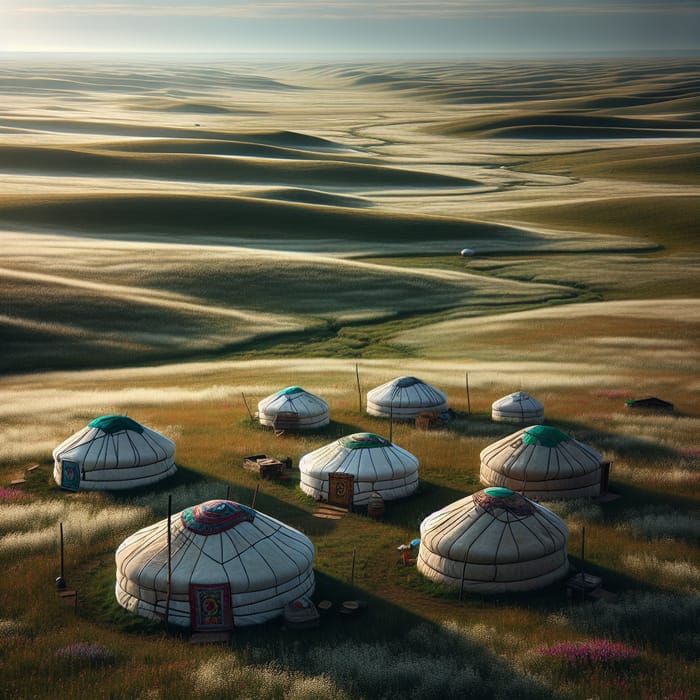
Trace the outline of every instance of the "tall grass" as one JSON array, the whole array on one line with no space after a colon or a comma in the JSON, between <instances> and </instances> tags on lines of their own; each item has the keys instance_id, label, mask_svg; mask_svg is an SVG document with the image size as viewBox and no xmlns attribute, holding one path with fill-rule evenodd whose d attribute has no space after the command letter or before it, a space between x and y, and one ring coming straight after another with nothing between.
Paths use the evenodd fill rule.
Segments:
<instances>
[{"instance_id":1,"label":"tall grass","mask_svg":"<svg viewBox=\"0 0 700 700\"><path fill-rule=\"evenodd\" d=\"M59 523L63 523L64 539L67 547L78 550L92 544L111 539L146 523L149 513L145 508L133 506L100 506L87 503L40 499L27 503L16 503L3 506L3 521L0 527L0 557L19 557L42 552L56 551L59 538Z\"/></svg>"},{"instance_id":2,"label":"tall grass","mask_svg":"<svg viewBox=\"0 0 700 700\"><path fill-rule=\"evenodd\" d=\"M349 696L334 683L328 675L306 676L299 672L290 671L273 662L259 666L246 665L237 654L228 653L215 655L198 665L191 674L192 683L198 695L215 700L223 697L244 700L254 700L258 698L266 698L284 700L346 700Z\"/></svg>"},{"instance_id":3,"label":"tall grass","mask_svg":"<svg viewBox=\"0 0 700 700\"><path fill-rule=\"evenodd\" d=\"M700 636L698 632L696 622L700 613L700 597L692 594L646 591L629 591L615 601L607 602L601 601L598 605L581 607L565 612L570 624L575 628L590 634L603 635L655 648L666 653L677 653L689 658L697 658L700 653Z\"/></svg>"},{"instance_id":4,"label":"tall grass","mask_svg":"<svg viewBox=\"0 0 700 700\"><path fill-rule=\"evenodd\" d=\"M653 505L648 505L642 509L642 512L630 511L624 514L623 521L617 526L623 530L629 531L637 537L653 540L665 540L682 539L696 543L700 542L700 521L695 514L676 511L671 511L667 508Z\"/></svg>"},{"instance_id":5,"label":"tall grass","mask_svg":"<svg viewBox=\"0 0 700 700\"><path fill-rule=\"evenodd\" d=\"M628 553L623 556L622 563L625 569L638 575L649 577L659 583L670 580L689 593L700 594L700 567L687 559L665 559L643 552L641 553Z\"/></svg>"}]
</instances>

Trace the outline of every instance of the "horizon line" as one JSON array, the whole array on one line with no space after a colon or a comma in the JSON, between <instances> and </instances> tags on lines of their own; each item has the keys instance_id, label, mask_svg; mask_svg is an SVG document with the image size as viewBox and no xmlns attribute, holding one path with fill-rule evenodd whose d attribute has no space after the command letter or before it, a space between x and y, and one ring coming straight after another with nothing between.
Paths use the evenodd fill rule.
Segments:
<instances>
[{"instance_id":1,"label":"horizon line","mask_svg":"<svg viewBox=\"0 0 700 700\"><path fill-rule=\"evenodd\" d=\"M279 50L236 51L220 50L155 50L141 49L137 50L93 49L78 50L74 49L0 49L0 55L37 56L72 56L79 57L94 56L119 58L140 57L184 58L197 57L202 58L275 59L282 60L307 59L338 60L363 58L367 60L382 59L420 60L461 59L526 58L556 58L560 59L573 58L649 58L658 57L681 58L700 58L700 48L677 49L630 49L608 50L593 49L589 50L563 51L555 49L545 50L501 50L466 52L461 50L381 51L354 50L334 51L302 51L290 52Z\"/></svg>"}]
</instances>

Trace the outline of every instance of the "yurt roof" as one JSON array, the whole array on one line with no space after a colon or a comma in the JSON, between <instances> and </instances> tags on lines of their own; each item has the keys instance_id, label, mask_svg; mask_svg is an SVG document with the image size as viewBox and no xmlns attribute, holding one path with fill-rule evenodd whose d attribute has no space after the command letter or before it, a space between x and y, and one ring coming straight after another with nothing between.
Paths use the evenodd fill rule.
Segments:
<instances>
[{"instance_id":1,"label":"yurt roof","mask_svg":"<svg viewBox=\"0 0 700 700\"><path fill-rule=\"evenodd\" d=\"M252 564L260 568L263 576L267 576L270 569L289 567L290 562L300 560L309 563L313 560L313 545L306 535L280 521L234 501L216 498L187 508L171 516L171 544L173 551L173 573L180 569L204 570L199 578L206 578L208 571L214 564L224 566L236 561L245 568ZM120 550L124 551L133 544L138 543L137 551L132 561L146 562L167 546L167 518L133 534L122 543ZM243 576L247 582L250 576ZM295 563L293 569L298 570Z\"/></svg>"},{"instance_id":2,"label":"yurt roof","mask_svg":"<svg viewBox=\"0 0 700 700\"><path fill-rule=\"evenodd\" d=\"M519 561L539 558L565 547L568 537L568 528L560 517L524 496L506 488L490 487L459 500L428 516L421 525L421 545L432 551L452 560L486 564L514 563Z\"/></svg>"},{"instance_id":3,"label":"yurt roof","mask_svg":"<svg viewBox=\"0 0 700 700\"><path fill-rule=\"evenodd\" d=\"M364 432L347 435L301 457L299 467L302 472L313 474L340 472L352 474L359 480L380 481L399 478L408 473L416 472L418 468L418 459L409 452L381 436L371 433Z\"/></svg>"},{"instance_id":4,"label":"yurt roof","mask_svg":"<svg viewBox=\"0 0 700 700\"><path fill-rule=\"evenodd\" d=\"M102 416L94 419L86 426L65 440L53 450L54 461L69 460L75 462L84 470L104 470L108 469L137 467L147 464L155 464L172 459L175 451L175 443L163 434L144 426L129 417L114 414Z\"/></svg>"},{"instance_id":5,"label":"yurt roof","mask_svg":"<svg viewBox=\"0 0 700 700\"><path fill-rule=\"evenodd\" d=\"M420 525L421 535L417 560L417 570L431 580L475 592L491 594L514 591L526 591L544 587L562 579L569 571L568 555L568 530L566 524L556 514L507 488L488 488L452 503L427 517Z\"/></svg>"},{"instance_id":6,"label":"yurt roof","mask_svg":"<svg viewBox=\"0 0 700 700\"><path fill-rule=\"evenodd\" d=\"M481 451L480 481L484 484L494 486L503 486L521 491L532 497L560 497L564 498L597 496L600 492L602 455L592 448L579 442L554 426L535 425L524 428L490 445Z\"/></svg>"},{"instance_id":7,"label":"yurt roof","mask_svg":"<svg viewBox=\"0 0 700 700\"><path fill-rule=\"evenodd\" d=\"M196 505L183 510L180 514L181 521L185 528L194 533L206 537L218 534L230 529L242 522L253 522L256 513L253 509L231 501L221 500L215 500Z\"/></svg>"},{"instance_id":8,"label":"yurt roof","mask_svg":"<svg viewBox=\"0 0 700 700\"><path fill-rule=\"evenodd\" d=\"M380 406L394 406L400 408L428 408L435 407L446 408L447 397L441 390L413 376L402 376L372 389L367 394L368 405L373 404Z\"/></svg>"},{"instance_id":9,"label":"yurt roof","mask_svg":"<svg viewBox=\"0 0 700 700\"><path fill-rule=\"evenodd\" d=\"M349 450L362 449L368 449L384 447L389 447L392 443L387 439L375 434L366 432L353 434L340 438L338 441L341 445Z\"/></svg>"},{"instance_id":10,"label":"yurt roof","mask_svg":"<svg viewBox=\"0 0 700 700\"><path fill-rule=\"evenodd\" d=\"M327 403L320 397L297 385L284 388L262 399L261 403L268 403L276 400L280 400L283 402L292 402L297 399L310 399L317 400L325 404Z\"/></svg>"},{"instance_id":11,"label":"yurt roof","mask_svg":"<svg viewBox=\"0 0 700 700\"><path fill-rule=\"evenodd\" d=\"M553 448L564 442L572 440L570 436L554 426L536 425L527 428L523 431L522 438L524 444L531 445L541 445Z\"/></svg>"},{"instance_id":12,"label":"yurt roof","mask_svg":"<svg viewBox=\"0 0 700 700\"><path fill-rule=\"evenodd\" d=\"M144 427L138 422L127 416L116 414L110 414L97 417L88 424L91 427L97 428L106 433L113 434L122 431L130 430L139 433L143 433Z\"/></svg>"},{"instance_id":13,"label":"yurt roof","mask_svg":"<svg viewBox=\"0 0 700 700\"><path fill-rule=\"evenodd\" d=\"M287 396L302 393L305 391L302 387L294 385L296 386L291 386L283 389L277 392L276 396Z\"/></svg>"},{"instance_id":14,"label":"yurt roof","mask_svg":"<svg viewBox=\"0 0 700 700\"><path fill-rule=\"evenodd\" d=\"M492 408L501 410L514 409L520 409L530 411L541 411L543 408L543 404L526 392L518 391L503 397L492 403Z\"/></svg>"},{"instance_id":15,"label":"yurt roof","mask_svg":"<svg viewBox=\"0 0 700 700\"><path fill-rule=\"evenodd\" d=\"M563 431L553 426L535 425L526 427L491 444L481 452L482 461L487 458L500 454L505 458L511 453L522 452L522 447L543 448L560 451L563 457L564 462L574 461L581 464L581 456L574 457L574 453L584 456L584 460L598 465L603 457L596 450L579 442Z\"/></svg>"}]
</instances>

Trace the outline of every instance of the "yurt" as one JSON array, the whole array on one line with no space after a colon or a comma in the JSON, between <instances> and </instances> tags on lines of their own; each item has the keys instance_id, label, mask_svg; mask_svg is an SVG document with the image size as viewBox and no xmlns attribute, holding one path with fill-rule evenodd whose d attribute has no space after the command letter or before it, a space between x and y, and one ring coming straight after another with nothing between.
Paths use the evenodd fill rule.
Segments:
<instances>
[{"instance_id":1,"label":"yurt","mask_svg":"<svg viewBox=\"0 0 700 700\"><path fill-rule=\"evenodd\" d=\"M526 392L519 391L503 397L499 399L492 404L492 421L501 422L523 425L534 425L543 423L544 419L544 405Z\"/></svg>"},{"instance_id":2,"label":"yurt","mask_svg":"<svg viewBox=\"0 0 700 700\"><path fill-rule=\"evenodd\" d=\"M233 627L262 623L283 614L286 604L313 594L315 586L313 569L314 547L307 536L275 519L231 500L211 500L186 509L170 517L170 548L168 544L168 518L135 532L120 544L116 552L116 599L125 608L146 618L165 619L167 609L167 622L196 631L226 631ZM168 578L170 578L170 596L168 601Z\"/></svg>"},{"instance_id":3,"label":"yurt","mask_svg":"<svg viewBox=\"0 0 700 700\"><path fill-rule=\"evenodd\" d=\"M480 452L480 480L483 485L506 487L536 499L597 497L601 493L602 455L553 426L536 425L524 428L492 444Z\"/></svg>"},{"instance_id":4,"label":"yurt","mask_svg":"<svg viewBox=\"0 0 700 700\"><path fill-rule=\"evenodd\" d=\"M402 498L413 493L418 488L418 459L409 452L378 435L371 433L356 433L341 438L302 457L299 463L301 475L300 486L303 491L317 500L328 501L331 480L338 474L353 476L353 505L362 506L367 505L373 493L378 493L384 501Z\"/></svg>"},{"instance_id":5,"label":"yurt","mask_svg":"<svg viewBox=\"0 0 700 700\"><path fill-rule=\"evenodd\" d=\"M318 428L329 424L329 407L326 401L298 386L290 386L262 399L258 404L258 419L261 425L270 426L279 430L301 430Z\"/></svg>"},{"instance_id":6,"label":"yurt","mask_svg":"<svg viewBox=\"0 0 700 700\"><path fill-rule=\"evenodd\" d=\"M413 419L422 412L445 412L448 408L447 396L440 390L413 376L402 376L383 384L367 392L367 414L383 417L392 417L398 420L409 420Z\"/></svg>"},{"instance_id":7,"label":"yurt","mask_svg":"<svg viewBox=\"0 0 700 700\"><path fill-rule=\"evenodd\" d=\"M171 475L177 470L174 462L175 444L170 439L126 416L120 415L105 415L94 419L85 427L67 439L53 450L54 479L61 488L72 491L85 490L119 490L136 488L154 483Z\"/></svg>"},{"instance_id":8,"label":"yurt","mask_svg":"<svg viewBox=\"0 0 700 700\"><path fill-rule=\"evenodd\" d=\"M505 488L491 487L459 500L432 514L421 523L417 568L421 573L433 581L457 587L466 592L489 594L533 590L547 586L565 577L569 569L567 554L568 542L568 528L559 516L523 496Z\"/></svg>"}]
</instances>

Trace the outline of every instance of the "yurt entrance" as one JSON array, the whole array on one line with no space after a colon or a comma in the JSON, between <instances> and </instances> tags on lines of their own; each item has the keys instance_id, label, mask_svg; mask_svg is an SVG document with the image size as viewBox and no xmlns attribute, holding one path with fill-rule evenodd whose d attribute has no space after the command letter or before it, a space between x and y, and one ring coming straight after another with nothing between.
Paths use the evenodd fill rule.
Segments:
<instances>
[{"instance_id":1,"label":"yurt entrance","mask_svg":"<svg viewBox=\"0 0 700 700\"><path fill-rule=\"evenodd\" d=\"M190 584L190 593L191 628L193 632L218 632L229 631L233 629L233 621L231 601L231 590L229 584L216 584L212 585L200 584Z\"/></svg>"},{"instance_id":2,"label":"yurt entrance","mask_svg":"<svg viewBox=\"0 0 700 700\"><path fill-rule=\"evenodd\" d=\"M61 488L71 491L78 491L80 484L80 471L79 464L73 461L61 461Z\"/></svg>"},{"instance_id":3,"label":"yurt entrance","mask_svg":"<svg viewBox=\"0 0 700 700\"><path fill-rule=\"evenodd\" d=\"M351 509L353 504L354 488L354 477L352 474L338 473L331 473L329 476L328 504L347 508Z\"/></svg>"}]
</instances>

